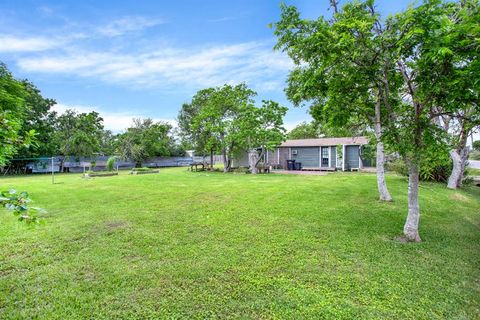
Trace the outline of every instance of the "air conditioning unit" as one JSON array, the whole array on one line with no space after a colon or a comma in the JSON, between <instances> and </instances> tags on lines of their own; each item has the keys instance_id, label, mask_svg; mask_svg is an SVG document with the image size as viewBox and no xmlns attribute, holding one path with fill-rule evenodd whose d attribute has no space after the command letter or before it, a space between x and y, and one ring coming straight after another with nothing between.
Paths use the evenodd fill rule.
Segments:
<instances>
[{"instance_id":1,"label":"air conditioning unit","mask_svg":"<svg viewBox=\"0 0 480 320\"><path fill-rule=\"evenodd\" d=\"M292 150L291 153L293 155L297 155L298 153L298 151L296 150Z\"/></svg>"}]
</instances>

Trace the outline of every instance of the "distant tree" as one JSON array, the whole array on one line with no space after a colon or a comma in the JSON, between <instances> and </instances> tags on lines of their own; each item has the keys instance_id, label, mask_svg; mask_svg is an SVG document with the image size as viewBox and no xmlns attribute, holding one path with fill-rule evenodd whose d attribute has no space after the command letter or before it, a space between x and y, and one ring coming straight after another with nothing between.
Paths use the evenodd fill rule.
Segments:
<instances>
[{"instance_id":1,"label":"distant tree","mask_svg":"<svg viewBox=\"0 0 480 320\"><path fill-rule=\"evenodd\" d=\"M238 130L239 121L235 121L239 116L241 110L254 102L253 98L257 93L250 89L243 83L235 86L229 85L225 85L221 87L206 89L199 92L194 98L202 99L202 107L198 110L198 114L193 117L191 125L192 131L196 135L201 137L201 143L207 148L211 149L218 148L222 154L224 166L224 172L230 171L232 155L239 146L239 142L235 137Z\"/></svg>"},{"instance_id":2,"label":"distant tree","mask_svg":"<svg viewBox=\"0 0 480 320\"><path fill-rule=\"evenodd\" d=\"M251 174L258 173L257 165L266 151L273 150L281 144L284 140L286 131L283 125L283 119L288 109L273 101L262 101L262 107L257 107L252 104L248 104L241 108L236 118L234 127L238 129L234 134L232 138L236 141L239 149L248 152L249 165ZM257 150L259 147L260 148L260 155Z\"/></svg>"},{"instance_id":3,"label":"distant tree","mask_svg":"<svg viewBox=\"0 0 480 320\"><path fill-rule=\"evenodd\" d=\"M78 113L73 110L67 110L62 115L58 116L55 122L55 134L53 135L54 143L57 148L58 154L63 156L64 160L71 156L76 158L85 157L91 157L100 152L101 144L103 133L103 120L97 112L83 113Z\"/></svg>"},{"instance_id":4,"label":"distant tree","mask_svg":"<svg viewBox=\"0 0 480 320\"><path fill-rule=\"evenodd\" d=\"M133 126L129 128L123 133L118 136L118 152L122 158L135 161L137 167L141 167L143 162L151 157L160 156L169 156L170 154L173 143L173 139L170 135L171 125L165 122L155 122L151 119L147 118L148 119L133 119Z\"/></svg>"},{"instance_id":5,"label":"distant tree","mask_svg":"<svg viewBox=\"0 0 480 320\"><path fill-rule=\"evenodd\" d=\"M307 122L303 122L299 124L288 133L288 139L302 139L315 138L319 138L321 135L320 131L316 122L312 122L308 123Z\"/></svg>"},{"instance_id":6,"label":"distant tree","mask_svg":"<svg viewBox=\"0 0 480 320\"><path fill-rule=\"evenodd\" d=\"M190 103L183 104L181 109L177 118L181 143L186 149L189 147L194 150L196 154L203 155L210 154L210 162L213 166L213 157L215 152L219 151L219 144L210 127L204 126L197 126L199 114L206 108L209 101L214 92L214 89L210 88L208 89L204 89L197 92Z\"/></svg>"},{"instance_id":7,"label":"distant tree","mask_svg":"<svg viewBox=\"0 0 480 320\"><path fill-rule=\"evenodd\" d=\"M103 130L101 137L100 144L100 153L103 155L107 155L109 156L114 155L117 149L118 139L117 135L112 133L112 131L108 130Z\"/></svg>"}]
</instances>

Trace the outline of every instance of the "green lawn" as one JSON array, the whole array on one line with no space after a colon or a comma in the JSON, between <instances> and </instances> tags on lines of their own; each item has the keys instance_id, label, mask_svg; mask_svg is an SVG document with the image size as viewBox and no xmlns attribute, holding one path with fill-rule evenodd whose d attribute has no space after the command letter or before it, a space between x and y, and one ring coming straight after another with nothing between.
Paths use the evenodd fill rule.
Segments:
<instances>
[{"instance_id":1,"label":"green lawn","mask_svg":"<svg viewBox=\"0 0 480 320\"><path fill-rule=\"evenodd\" d=\"M133 176L123 173L119 176L86 180L75 174L57 176L58 184L52 185L48 176L1 178L1 189L29 190L36 205L46 209L45 223L32 229L16 221L11 214L0 214L0 318L78 319L163 318L225 318L408 319L478 319L480 310L480 188L456 191L447 190L444 185L426 183L421 185L421 235L424 241L420 244L402 244L392 239L401 233L406 213L406 180L400 177L388 176L389 187L395 199L393 203L378 203L374 174L336 173L325 176L257 175L187 172L185 168L163 169L159 174Z\"/></svg>"}]
</instances>

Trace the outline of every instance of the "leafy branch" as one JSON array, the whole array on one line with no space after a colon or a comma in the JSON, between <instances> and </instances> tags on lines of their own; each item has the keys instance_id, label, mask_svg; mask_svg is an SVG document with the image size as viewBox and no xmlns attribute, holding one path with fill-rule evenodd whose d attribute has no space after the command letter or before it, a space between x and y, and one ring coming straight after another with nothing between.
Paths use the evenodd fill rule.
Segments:
<instances>
[{"instance_id":1,"label":"leafy branch","mask_svg":"<svg viewBox=\"0 0 480 320\"><path fill-rule=\"evenodd\" d=\"M0 205L4 206L8 210L12 212L16 216L17 216L19 221L23 221L29 224L35 223L39 223L40 221L37 217L37 213L42 213L46 212L43 209L29 206L32 201L29 197L29 194L26 192L21 192L19 193L15 190L12 189L8 191L4 191L0 192Z\"/></svg>"}]
</instances>

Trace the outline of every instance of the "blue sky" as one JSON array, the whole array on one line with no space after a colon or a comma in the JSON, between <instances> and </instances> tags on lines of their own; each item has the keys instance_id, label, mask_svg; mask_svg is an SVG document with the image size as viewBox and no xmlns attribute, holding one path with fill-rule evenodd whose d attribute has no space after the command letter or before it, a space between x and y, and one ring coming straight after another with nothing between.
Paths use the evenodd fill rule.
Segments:
<instances>
[{"instance_id":1,"label":"blue sky","mask_svg":"<svg viewBox=\"0 0 480 320\"><path fill-rule=\"evenodd\" d=\"M258 92L258 99L273 99L290 108L285 120L287 129L310 118L306 109L292 107L285 97L283 90L291 61L283 54L272 50L275 38L267 25L278 20L280 1L255 0L224 1L77 1L3 0L0 4L0 60L6 63L18 78L30 78L42 91L44 96L57 99L59 112L71 107L80 111L96 110L105 118L105 127L118 132L129 125L132 117L147 117L174 122L182 102L188 102L196 91L205 87L244 82ZM305 17L310 18L332 14L328 9L328 0L284 1L296 5ZM409 1L403 0L377 0L378 10L386 15L406 7Z\"/></svg>"}]
</instances>

